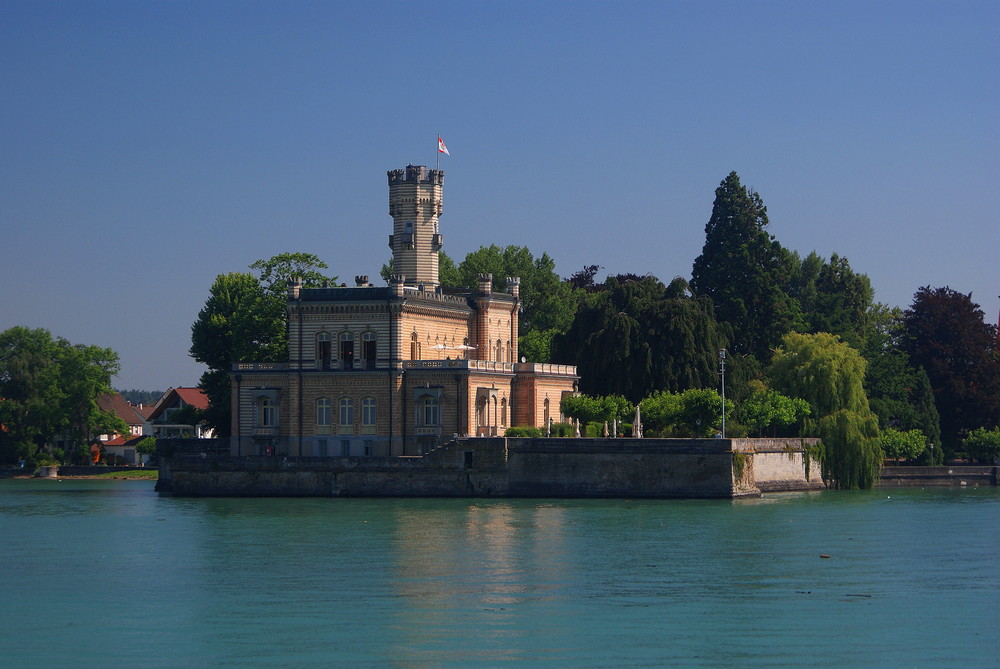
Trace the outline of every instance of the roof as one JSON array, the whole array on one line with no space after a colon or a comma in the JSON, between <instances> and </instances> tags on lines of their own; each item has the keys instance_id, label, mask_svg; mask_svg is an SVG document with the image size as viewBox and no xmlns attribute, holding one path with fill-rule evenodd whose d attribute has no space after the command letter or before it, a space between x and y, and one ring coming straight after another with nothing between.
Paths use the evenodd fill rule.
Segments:
<instances>
[{"instance_id":1,"label":"roof","mask_svg":"<svg viewBox=\"0 0 1000 669\"><path fill-rule=\"evenodd\" d=\"M157 402L147 419L152 421L159 417L166 410L173 407L179 400L182 405L191 405L198 409L203 410L208 408L209 404L207 396L203 390L199 388L192 388L180 387L180 388L169 388Z\"/></svg>"},{"instance_id":2,"label":"roof","mask_svg":"<svg viewBox=\"0 0 1000 669\"><path fill-rule=\"evenodd\" d=\"M112 394L102 394L97 399L98 407L103 411L110 413L123 420L130 425L138 425L143 423L146 418L144 414L139 412L138 408L128 403L121 394L116 392Z\"/></svg>"}]
</instances>

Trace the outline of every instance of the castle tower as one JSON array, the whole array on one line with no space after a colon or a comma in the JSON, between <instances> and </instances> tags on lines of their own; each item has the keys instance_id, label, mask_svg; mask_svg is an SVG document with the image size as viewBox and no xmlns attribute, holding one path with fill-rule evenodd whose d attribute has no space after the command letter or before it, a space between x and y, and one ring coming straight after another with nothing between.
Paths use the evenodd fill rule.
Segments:
<instances>
[{"instance_id":1,"label":"castle tower","mask_svg":"<svg viewBox=\"0 0 1000 669\"><path fill-rule=\"evenodd\" d=\"M439 259L438 252L442 247L443 239L438 227L438 220L442 212L442 191L444 172L420 166L409 165L404 169L387 171L389 190L389 215L393 217L393 234L389 236L389 245L392 250L395 274L404 276L408 285L422 285L428 290L432 290L439 285Z\"/></svg>"}]
</instances>

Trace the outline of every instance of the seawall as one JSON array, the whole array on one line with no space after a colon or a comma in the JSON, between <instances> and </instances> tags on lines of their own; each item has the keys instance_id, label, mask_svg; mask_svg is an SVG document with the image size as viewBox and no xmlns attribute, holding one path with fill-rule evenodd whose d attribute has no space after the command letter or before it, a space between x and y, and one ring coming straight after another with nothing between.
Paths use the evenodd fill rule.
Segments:
<instances>
[{"instance_id":1,"label":"seawall","mask_svg":"<svg viewBox=\"0 0 1000 669\"><path fill-rule=\"evenodd\" d=\"M161 456L159 491L177 496L334 496L357 497L562 497L729 498L760 495L762 491L820 489L823 485L803 450L804 439L559 439L485 438L456 440L422 457L364 457L300 458L259 456L237 457L222 455L222 446L202 440L164 440L158 449Z\"/></svg>"}]
</instances>

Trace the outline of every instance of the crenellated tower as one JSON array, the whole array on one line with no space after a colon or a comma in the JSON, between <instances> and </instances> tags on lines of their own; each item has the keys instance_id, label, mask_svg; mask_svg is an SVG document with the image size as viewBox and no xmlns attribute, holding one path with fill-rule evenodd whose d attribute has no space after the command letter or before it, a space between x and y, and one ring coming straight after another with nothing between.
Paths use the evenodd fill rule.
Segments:
<instances>
[{"instance_id":1,"label":"crenellated tower","mask_svg":"<svg viewBox=\"0 0 1000 669\"><path fill-rule=\"evenodd\" d=\"M439 231L438 222L442 212L442 192L444 171L409 164L405 169L398 169L387 172L389 189L389 214L393 219L393 234L388 237L393 256L394 274L404 276L408 285L422 285L429 291L439 286L439 252L442 247L443 239Z\"/></svg>"}]
</instances>

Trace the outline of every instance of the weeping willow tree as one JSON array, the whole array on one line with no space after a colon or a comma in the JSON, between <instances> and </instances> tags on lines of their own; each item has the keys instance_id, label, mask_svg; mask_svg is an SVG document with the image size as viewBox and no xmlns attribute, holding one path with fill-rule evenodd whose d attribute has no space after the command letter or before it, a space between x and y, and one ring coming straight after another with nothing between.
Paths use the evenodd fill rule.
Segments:
<instances>
[{"instance_id":1,"label":"weeping willow tree","mask_svg":"<svg viewBox=\"0 0 1000 669\"><path fill-rule=\"evenodd\" d=\"M846 489L872 488L878 478L883 456L879 440L878 418L871 410L863 385L866 363L862 355L835 335L822 333L808 335L792 333L784 337L772 360L769 371L773 387L788 395L805 399L810 404L812 417L805 422L804 429L820 437L821 445L818 454L823 479L832 487Z\"/></svg>"}]
</instances>

